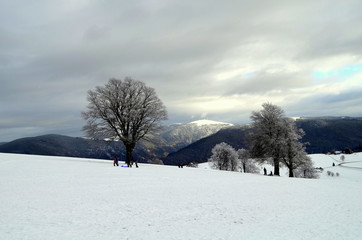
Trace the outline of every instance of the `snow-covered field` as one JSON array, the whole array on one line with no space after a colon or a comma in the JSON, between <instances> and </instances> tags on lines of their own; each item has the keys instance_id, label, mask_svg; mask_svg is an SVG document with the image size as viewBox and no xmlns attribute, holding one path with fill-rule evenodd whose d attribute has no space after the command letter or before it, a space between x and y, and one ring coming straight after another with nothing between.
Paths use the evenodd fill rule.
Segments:
<instances>
[{"instance_id":1,"label":"snow-covered field","mask_svg":"<svg viewBox=\"0 0 362 240\"><path fill-rule=\"evenodd\" d=\"M361 239L362 233L362 154L347 155L343 166L332 167L332 163L339 164L339 156L311 155L317 166L326 167L319 179L296 179L210 170L201 165L199 169L140 164L140 168L130 168L114 167L110 161L40 156L0 154L0 239L9 240L18 239L51 240L134 239L156 240L165 239L302 239ZM326 171L338 172L340 177L328 177Z\"/></svg>"}]
</instances>

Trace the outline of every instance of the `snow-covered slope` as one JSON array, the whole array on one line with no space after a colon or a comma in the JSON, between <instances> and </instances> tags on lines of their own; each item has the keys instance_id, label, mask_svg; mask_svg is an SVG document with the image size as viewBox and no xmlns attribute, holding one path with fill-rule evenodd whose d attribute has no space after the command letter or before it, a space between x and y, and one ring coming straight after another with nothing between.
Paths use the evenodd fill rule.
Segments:
<instances>
[{"instance_id":1,"label":"snow-covered slope","mask_svg":"<svg viewBox=\"0 0 362 240\"><path fill-rule=\"evenodd\" d=\"M332 167L332 162L338 160L338 156L312 155L318 166L329 167L335 172L340 172L340 177L328 177L324 171L320 179L295 179L229 172L206 169L182 168L141 164L139 168L112 167L112 162L96 160L40 156L0 154L0 239L12 240L19 239L35 240L50 239L55 240L72 239L83 240L142 239L153 240L168 239L309 239L359 239L362 234L362 154L346 155L345 167L340 166Z\"/></svg>"},{"instance_id":2,"label":"snow-covered slope","mask_svg":"<svg viewBox=\"0 0 362 240\"><path fill-rule=\"evenodd\" d=\"M188 123L184 124L178 124L172 125L166 128L160 135L165 139L169 146L176 146L175 152L179 149L208 136L209 136L219 131L220 129L233 126L233 124L208 120L199 120Z\"/></svg>"}]
</instances>

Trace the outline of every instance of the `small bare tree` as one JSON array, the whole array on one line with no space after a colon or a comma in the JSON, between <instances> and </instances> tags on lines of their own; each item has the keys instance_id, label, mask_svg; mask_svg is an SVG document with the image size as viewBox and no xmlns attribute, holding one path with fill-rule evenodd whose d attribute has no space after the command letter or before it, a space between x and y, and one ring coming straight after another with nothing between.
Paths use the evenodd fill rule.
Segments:
<instances>
[{"instance_id":1,"label":"small bare tree","mask_svg":"<svg viewBox=\"0 0 362 240\"><path fill-rule=\"evenodd\" d=\"M238 150L237 149L238 159L241 165L240 167L241 172L248 173L257 173L259 170L258 166L257 166L255 161L251 157L249 151L246 149L243 148Z\"/></svg>"},{"instance_id":2,"label":"small bare tree","mask_svg":"<svg viewBox=\"0 0 362 240\"><path fill-rule=\"evenodd\" d=\"M156 94L154 89L146 86L143 82L128 78L123 79L125 80L110 79L104 87L99 86L94 90L89 90L87 99L89 103L86 111L81 114L87 122L83 129L88 137L99 139L109 138L109 139L122 141L126 149L126 162L128 166L132 166L133 160L132 153L137 143L140 139L144 138L160 129L160 122L167 119L167 115L166 108Z\"/></svg>"},{"instance_id":3,"label":"small bare tree","mask_svg":"<svg viewBox=\"0 0 362 240\"><path fill-rule=\"evenodd\" d=\"M238 157L237 153L233 147L229 145L224 142L218 144L216 144L212 150L212 156L207 160L211 163L213 168L221 170L234 171L238 170L237 169L237 161Z\"/></svg>"},{"instance_id":4,"label":"small bare tree","mask_svg":"<svg viewBox=\"0 0 362 240\"><path fill-rule=\"evenodd\" d=\"M315 169L312 162L310 158L309 158L304 162L305 163L294 170L294 176L298 178L319 178L319 174L317 171L317 169Z\"/></svg>"},{"instance_id":5,"label":"small bare tree","mask_svg":"<svg viewBox=\"0 0 362 240\"><path fill-rule=\"evenodd\" d=\"M246 172L246 166L248 162L248 161L250 158L250 154L248 150L244 149L240 149L236 152L238 153L238 158L241 163L241 168L242 166L241 172L247 173Z\"/></svg>"},{"instance_id":6,"label":"small bare tree","mask_svg":"<svg viewBox=\"0 0 362 240\"><path fill-rule=\"evenodd\" d=\"M300 141L304 135L304 131L302 129L298 129L294 121L288 118L284 118L284 127L281 134L284 139L282 150L281 158L283 163L288 167L289 171L289 177L294 177L294 170L299 167L303 166L308 162L310 162L309 156L307 154L305 150L305 144L301 143Z\"/></svg>"}]
</instances>

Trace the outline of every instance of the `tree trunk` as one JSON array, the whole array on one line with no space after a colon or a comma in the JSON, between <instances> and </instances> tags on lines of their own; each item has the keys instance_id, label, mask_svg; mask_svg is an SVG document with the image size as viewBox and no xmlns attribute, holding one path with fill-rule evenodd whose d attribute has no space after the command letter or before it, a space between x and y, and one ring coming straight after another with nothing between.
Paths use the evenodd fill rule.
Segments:
<instances>
[{"instance_id":1,"label":"tree trunk","mask_svg":"<svg viewBox=\"0 0 362 240\"><path fill-rule=\"evenodd\" d=\"M246 163L243 163L243 170L245 174L246 172Z\"/></svg>"},{"instance_id":2,"label":"tree trunk","mask_svg":"<svg viewBox=\"0 0 362 240\"><path fill-rule=\"evenodd\" d=\"M134 148L134 144L125 144L126 150L126 163L128 167L132 167L133 161L132 153Z\"/></svg>"},{"instance_id":3,"label":"tree trunk","mask_svg":"<svg viewBox=\"0 0 362 240\"><path fill-rule=\"evenodd\" d=\"M290 166L289 171L289 177L294 177L294 173L292 168Z\"/></svg>"},{"instance_id":4,"label":"tree trunk","mask_svg":"<svg viewBox=\"0 0 362 240\"><path fill-rule=\"evenodd\" d=\"M279 169L280 167L279 166L280 164L279 159L274 159L274 175L280 176Z\"/></svg>"}]
</instances>

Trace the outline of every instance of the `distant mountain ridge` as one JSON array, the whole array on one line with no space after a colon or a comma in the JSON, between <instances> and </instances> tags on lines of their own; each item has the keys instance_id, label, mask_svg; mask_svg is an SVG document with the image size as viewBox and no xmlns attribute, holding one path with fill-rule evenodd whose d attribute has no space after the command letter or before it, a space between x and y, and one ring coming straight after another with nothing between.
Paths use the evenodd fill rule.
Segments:
<instances>
[{"instance_id":1,"label":"distant mountain ridge","mask_svg":"<svg viewBox=\"0 0 362 240\"><path fill-rule=\"evenodd\" d=\"M303 129L305 133L305 135L301 141L309 143L307 146L307 153L323 153L335 150L342 150L348 148L353 150L358 151L362 145L362 117L317 117L313 118L302 118L297 120L296 123L297 127Z\"/></svg>"},{"instance_id":2,"label":"distant mountain ridge","mask_svg":"<svg viewBox=\"0 0 362 240\"><path fill-rule=\"evenodd\" d=\"M171 125L165 128L157 137L162 139L170 146L174 147L173 152L190 144L205 137L209 136L217 132L221 129L233 126L233 124L208 120L199 120L188 123L184 124L177 124Z\"/></svg>"},{"instance_id":3,"label":"distant mountain ridge","mask_svg":"<svg viewBox=\"0 0 362 240\"><path fill-rule=\"evenodd\" d=\"M248 128L247 126L232 126L232 127L220 129L217 133L199 140L176 152L170 154L166 157L162 159L165 164L169 165L173 165L186 164L192 162L199 162L197 163L205 162L211 155L211 151L214 146L219 143L224 142L230 145L236 149L244 148L244 139L245 133Z\"/></svg>"},{"instance_id":4,"label":"distant mountain ridge","mask_svg":"<svg viewBox=\"0 0 362 240\"><path fill-rule=\"evenodd\" d=\"M335 150L351 149L354 151L362 151L362 118L348 117L321 117L307 118L295 118L297 127L303 129L306 135L302 138L301 142L308 143L305 150L309 153L324 153ZM245 137L249 127L245 126L235 126L232 128L223 129L216 133L206 138L200 140L182 149L163 158L164 164L176 165L176 164L192 162L206 162L211 155L211 149L218 143L224 141L236 149L246 148Z\"/></svg>"},{"instance_id":5,"label":"distant mountain ridge","mask_svg":"<svg viewBox=\"0 0 362 240\"><path fill-rule=\"evenodd\" d=\"M83 157L88 158L113 159L114 156L118 156L123 159L125 158L125 150L122 142L114 142L71 137L53 134L35 137L23 138L0 145L0 152L43 155L58 156ZM134 158L140 162L147 162L151 160L161 158L186 146L202 138L209 136L226 127L232 126L232 124L207 120L202 120L184 124L177 124L165 127L160 133L148 139L140 141L136 146L134 153Z\"/></svg>"},{"instance_id":6,"label":"distant mountain ridge","mask_svg":"<svg viewBox=\"0 0 362 240\"><path fill-rule=\"evenodd\" d=\"M193 161L200 162L205 162L211 154L211 149L217 144L221 142L225 142L237 149L245 148L245 135L249 127L246 125L234 125L227 123L223 123L203 120L184 124L177 124L165 127L160 133L149 139L139 142L136 147L134 154L134 158L140 162L147 162L151 160L160 159L166 164L175 165L182 163L188 163ZM125 151L123 144L119 142L96 141L77 137L71 137L52 134L30 138L24 138L0 145L0 152L57 156L83 157L89 158L112 159L115 155L124 160ZM344 117L329 117L325 118L295 118L297 127L303 129L306 133L301 142L309 142L307 149L307 153L323 153L334 150L341 150L347 148L357 151L362 151L362 118Z\"/></svg>"},{"instance_id":7,"label":"distant mountain ridge","mask_svg":"<svg viewBox=\"0 0 362 240\"><path fill-rule=\"evenodd\" d=\"M29 154L41 155L58 156L81 157L90 158L111 159L117 152L114 150L120 147L120 143L115 142L111 142L92 140L82 138L78 137L72 137L60 135L52 134L40 136L34 137L30 137L18 139L0 146L0 152L10 153Z\"/></svg>"}]
</instances>

